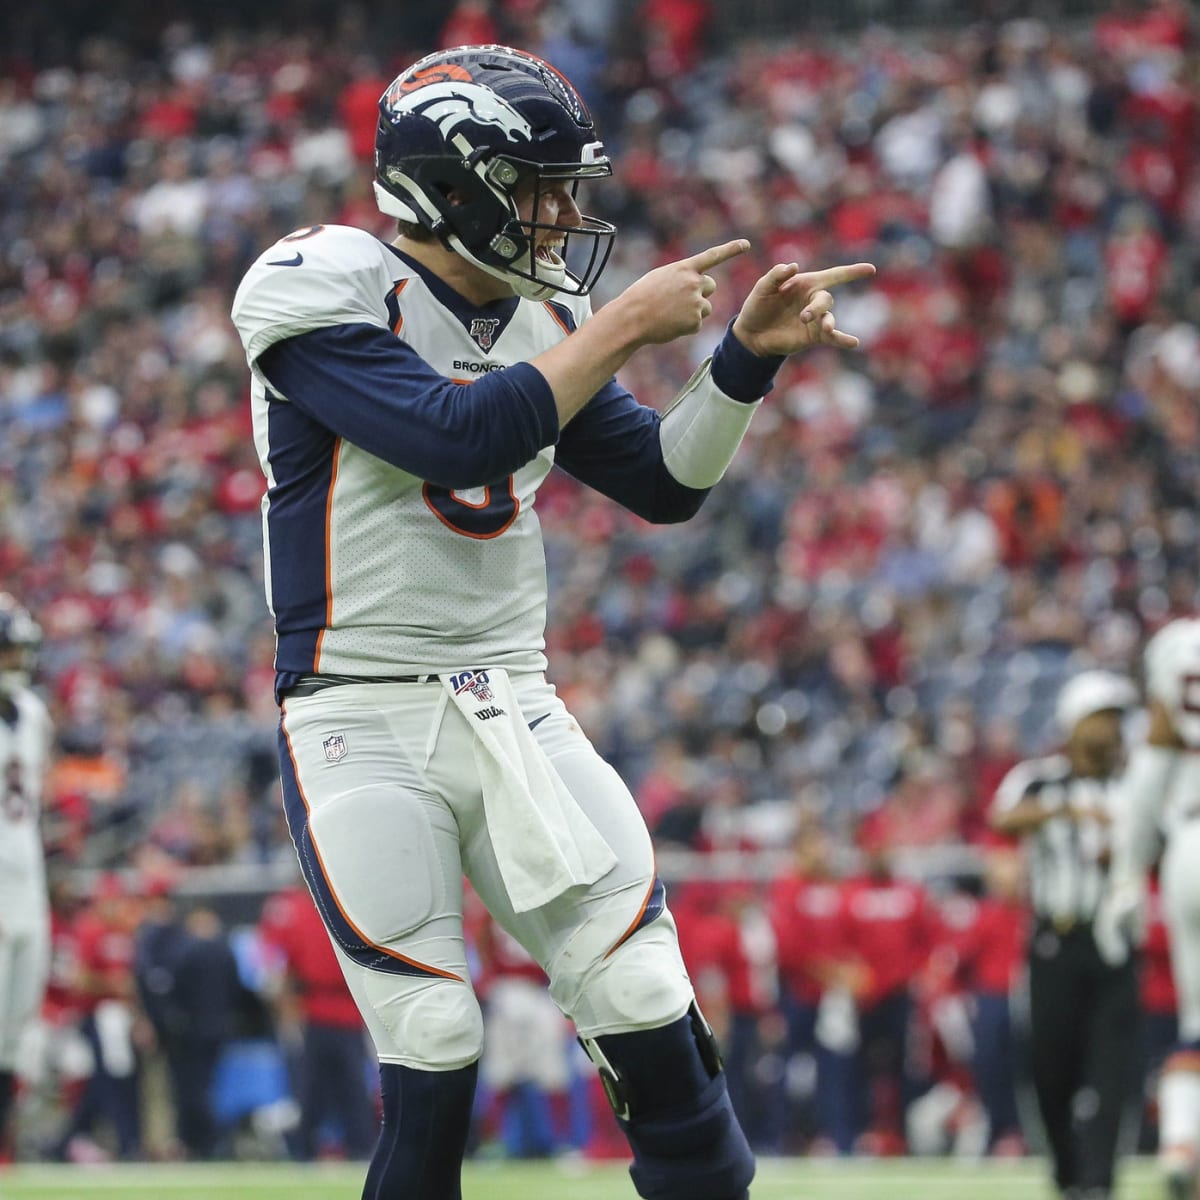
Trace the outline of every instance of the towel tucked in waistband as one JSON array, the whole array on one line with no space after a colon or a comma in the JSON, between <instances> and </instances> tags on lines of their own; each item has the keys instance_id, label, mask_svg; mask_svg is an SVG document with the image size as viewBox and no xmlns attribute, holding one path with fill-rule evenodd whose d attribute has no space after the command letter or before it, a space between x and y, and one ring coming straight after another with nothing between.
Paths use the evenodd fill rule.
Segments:
<instances>
[{"instance_id":1,"label":"towel tucked in waistband","mask_svg":"<svg viewBox=\"0 0 1200 1200\"><path fill-rule=\"evenodd\" d=\"M506 671L490 667L485 670L465 670L440 676L449 698L474 731L474 752L481 782L487 826L503 881L514 911L524 912L544 905L573 886L595 883L617 865L616 855L580 807L527 726Z\"/></svg>"}]
</instances>

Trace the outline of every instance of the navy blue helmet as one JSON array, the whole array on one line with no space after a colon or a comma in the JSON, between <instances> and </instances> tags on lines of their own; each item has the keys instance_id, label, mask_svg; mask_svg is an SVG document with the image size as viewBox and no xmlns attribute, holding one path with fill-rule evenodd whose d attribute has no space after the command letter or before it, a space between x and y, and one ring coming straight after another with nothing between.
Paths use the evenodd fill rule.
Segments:
<instances>
[{"instance_id":1,"label":"navy blue helmet","mask_svg":"<svg viewBox=\"0 0 1200 1200\"><path fill-rule=\"evenodd\" d=\"M380 98L375 154L375 189L378 206L385 213L430 230L446 246L531 299L545 299L557 292L584 295L592 288L606 265L616 230L612 224L583 214L573 226L553 226L536 221L540 197L548 188L568 186L574 195L580 180L611 175L611 165L584 101L567 79L538 57L503 45L462 46L429 55L401 73ZM532 219L521 219L518 203L532 194ZM574 251L583 243L583 253L571 255L578 274L568 269L565 258L568 246ZM554 244L559 233L567 236L561 245Z\"/></svg>"},{"instance_id":2,"label":"navy blue helmet","mask_svg":"<svg viewBox=\"0 0 1200 1200\"><path fill-rule=\"evenodd\" d=\"M27 685L31 677L36 654L41 645L42 637L41 630L28 611L8 593L0 593L0 655L8 661L0 661L0 688L7 686Z\"/></svg>"}]
</instances>

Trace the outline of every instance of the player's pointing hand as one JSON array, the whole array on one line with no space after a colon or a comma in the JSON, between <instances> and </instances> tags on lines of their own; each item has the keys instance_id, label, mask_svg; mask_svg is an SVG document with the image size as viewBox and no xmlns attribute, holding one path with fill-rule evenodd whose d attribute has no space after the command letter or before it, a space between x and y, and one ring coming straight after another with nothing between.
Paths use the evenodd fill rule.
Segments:
<instances>
[{"instance_id":1,"label":"player's pointing hand","mask_svg":"<svg viewBox=\"0 0 1200 1200\"><path fill-rule=\"evenodd\" d=\"M856 263L803 273L796 263L774 265L754 286L733 325L733 333L751 351L762 356L789 355L815 345L828 345L848 349L858 346L858 338L839 329L832 310L833 297L829 289L874 275L876 267L869 263Z\"/></svg>"},{"instance_id":2,"label":"player's pointing hand","mask_svg":"<svg viewBox=\"0 0 1200 1200\"><path fill-rule=\"evenodd\" d=\"M650 271L629 287L614 303L621 307L637 330L637 341L642 345L666 343L686 334L695 333L712 311L711 297L717 286L717 280L707 272L746 252L750 245L746 239L736 239Z\"/></svg>"}]
</instances>

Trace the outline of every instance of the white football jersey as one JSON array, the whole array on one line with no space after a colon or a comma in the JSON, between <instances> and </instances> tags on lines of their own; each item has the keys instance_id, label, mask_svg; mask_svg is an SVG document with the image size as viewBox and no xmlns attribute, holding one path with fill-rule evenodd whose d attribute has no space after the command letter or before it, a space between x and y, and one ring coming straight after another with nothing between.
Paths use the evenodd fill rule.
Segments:
<instances>
[{"instance_id":1,"label":"white football jersey","mask_svg":"<svg viewBox=\"0 0 1200 1200\"><path fill-rule=\"evenodd\" d=\"M325 466L297 479L294 442L312 436L288 427L287 398L279 396L257 368L258 356L278 341L330 326L368 324L397 334L436 372L461 384L538 355L557 343L590 314L587 299L563 296L552 302L516 301L501 319L465 318L449 294L386 244L364 231L342 226L318 226L287 237L263 253L243 278L232 311L253 373L251 399L256 447L268 486L263 505L267 598L276 622L280 669L351 675L391 675L443 671L481 663L519 670L542 670L547 583L542 537L534 507L535 493L555 462L551 444L499 485L456 491L432 485L342 438L329 437Z\"/></svg>"},{"instance_id":2,"label":"white football jersey","mask_svg":"<svg viewBox=\"0 0 1200 1200\"><path fill-rule=\"evenodd\" d=\"M0 719L0 923L7 918L34 917L44 913L47 907L44 855L40 830L42 796L51 740L51 724L45 705L32 690L20 688L12 695L17 714L13 724Z\"/></svg>"},{"instance_id":3,"label":"white football jersey","mask_svg":"<svg viewBox=\"0 0 1200 1200\"><path fill-rule=\"evenodd\" d=\"M1200 811L1200 619L1179 619L1166 624L1148 643L1144 653L1145 683L1148 697L1161 703L1169 713L1174 729L1187 747L1187 751L1179 756L1170 777L1169 791L1163 809L1163 824L1168 833L1181 820Z\"/></svg>"}]
</instances>

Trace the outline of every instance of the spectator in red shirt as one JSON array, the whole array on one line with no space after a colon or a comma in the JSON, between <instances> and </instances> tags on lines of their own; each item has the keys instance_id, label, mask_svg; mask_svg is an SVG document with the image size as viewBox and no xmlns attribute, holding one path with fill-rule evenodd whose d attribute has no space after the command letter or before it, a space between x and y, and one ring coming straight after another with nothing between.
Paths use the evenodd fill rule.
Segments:
<instances>
[{"instance_id":1,"label":"spectator in red shirt","mask_svg":"<svg viewBox=\"0 0 1200 1200\"><path fill-rule=\"evenodd\" d=\"M923 889L916 883L894 877L890 851L880 823L868 820L860 833L860 847L864 856L864 872L846 883L845 904L848 949L866 969L854 997L858 1036L846 1039L844 1052L833 1057L831 1105L859 1132L854 1148L880 1153L904 1152L903 1115L908 1103L919 1091L907 1050L913 1006L912 984L925 967L931 951L938 940L937 919Z\"/></svg>"},{"instance_id":2,"label":"spectator in red shirt","mask_svg":"<svg viewBox=\"0 0 1200 1200\"><path fill-rule=\"evenodd\" d=\"M1159 296L1159 290L1165 278L1169 257L1167 244L1156 229L1150 213L1141 203L1130 202L1119 213L1114 230L1105 247L1106 282L1109 306L1125 331L1130 332L1146 320Z\"/></svg>"},{"instance_id":3,"label":"spectator in red shirt","mask_svg":"<svg viewBox=\"0 0 1200 1200\"><path fill-rule=\"evenodd\" d=\"M75 925L78 972L76 981L77 1009L83 1013L81 1030L93 1056L93 1071L53 1152L54 1157L74 1160L94 1156L93 1132L101 1121L113 1126L118 1156L124 1160L136 1159L141 1151L137 1064L134 1030L137 1015L133 963L137 910L118 875L108 874L98 880L90 909L83 910Z\"/></svg>"},{"instance_id":4,"label":"spectator in red shirt","mask_svg":"<svg viewBox=\"0 0 1200 1200\"><path fill-rule=\"evenodd\" d=\"M301 1112L297 1154L306 1161L315 1158L320 1150L319 1137L325 1120L338 1124L346 1157L358 1159L370 1157L376 1136L374 1107L368 1087L368 1056L364 1029L327 932L307 890L297 885L276 895L265 906L258 932L269 952L273 950L281 977L279 1008L282 1024L299 1027L301 1042L298 1089Z\"/></svg>"},{"instance_id":5,"label":"spectator in red shirt","mask_svg":"<svg viewBox=\"0 0 1200 1200\"><path fill-rule=\"evenodd\" d=\"M974 1084L989 1121L988 1145L992 1153L1006 1154L1021 1147L1013 1065L1013 1035L1010 1011L1010 993L1024 959L1027 921L1021 856L1009 847L997 847L988 852L985 868L985 893L977 905L975 919L959 940L958 949L963 984L972 996L974 1010L972 1024Z\"/></svg>"},{"instance_id":6,"label":"spectator in red shirt","mask_svg":"<svg viewBox=\"0 0 1200 1200\"><path fill-rule=\"evenodd\" d=\"M810 1078L812 1086L805 1096L794 1099L786 1085L773 1106L780 1116L782 1149L790 1149L793 1139L811 1148L827 1143L841 1155L853 1152L854 1131L849 1122L839 1123L823 1102L829 1093L824 1085L831 1051L816 1038L816 1026L822 998L827 992L851 997L865 985L866 971L849 952L843 886L833 873L828 834L819 822L803 824L793 843L793 866L772 883L768 897L768 909L777 944L782 1010L787 1024L785 1086L789 1077ZM808 1070L796 1061L807 1060Z\"/></svg>"},{"instance_id":7,"label":"spectator in red shirt","mask_svg":"<svg viewBox=\"0 0 1200 1200\"><path fill-rule=\"evenodd\" d=\"M547 977L530 954L479 905L474 915L474 940L479 957L479 976L475 984L484 1007L484 1047L479 1079L495 1098L501 1136L509 1158L539 1158L552 1156L566 1141L566 1133L555 1116L565 1114L572 1077L571 1052L574 1043L569 1024L550 997Z\"/></svg>"},{"instance_id":8,"label":"spectator in red shirt","mask_svg":"<svg viewBox=\"0 0 1200 1200\"><path fill-rule=\"evenodd\" d=\"M761 1088L754 1081L754 1068L771 1040L770 1022L763 1019L776 1008L777 974L774 938L753 883L727 881L690 885L677 909L673 903L683 957L695 984L700 1005L717 1033L728 1078L731 1101L752 1146L764 1149L770 1123Z\"/></svg>"},{"instance_id":9,"label":"spectator in red shirt","mask_svg":"<svg viewBox=\"0 0 1200 1200\"><path fill-rule=\"evenodd\" d=\"M474 44L478 45L495 43L501 40L499 27L493 15L490 0L459 0L451 9L438 38L438 47L444 49L460 45ZM373 130L374 125L369 121L365 127Z\"/></svg>"}]
</instances>

